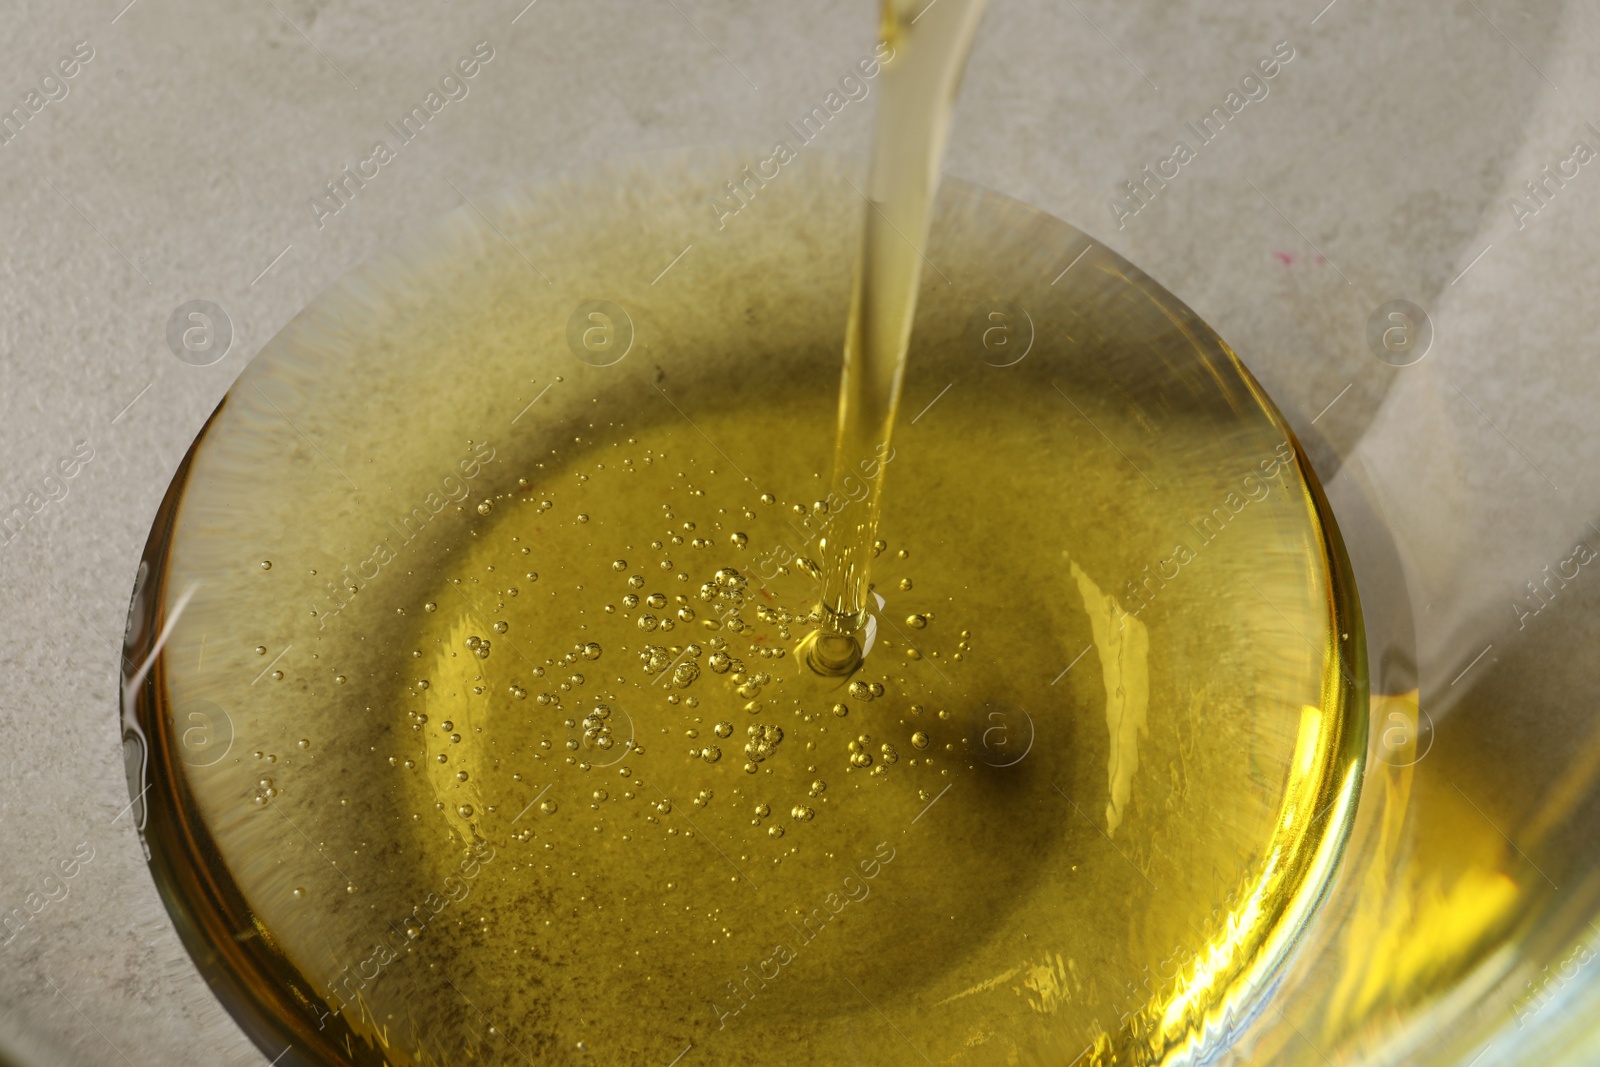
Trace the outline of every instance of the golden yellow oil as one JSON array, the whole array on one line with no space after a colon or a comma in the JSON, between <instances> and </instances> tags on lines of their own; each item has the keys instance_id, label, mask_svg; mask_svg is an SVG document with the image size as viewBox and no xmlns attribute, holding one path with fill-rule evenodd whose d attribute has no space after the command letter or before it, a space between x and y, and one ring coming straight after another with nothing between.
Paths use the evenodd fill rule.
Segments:
<instances>
[{"instance_id":1,"label":"golden yellow oil","mask_svg":"<svg viewBox=\"0 0 1600 1067\"><path fill-rule=\"evenodd\" d=\"M958 182L943 191L930 235L902 419L889 448L858 457L861 477L886 476L861 669L846 680L817 677L794 653L818 616L820 538L865 505L830 482L839 344L857 192L825 164L789 171L722 232L702 205L712 166L610 175L483 205L494 228L467 214L363 271L312 307L252 364L187 461L156 526L131 631L130 661L159 651L129 720L138 819L178 926L225 1001L262 1045L325 1063L953 1063L1179 1062L1227 1044L1289 958L1345 839L1364 742L1360 619L1332 520L1291 437L1228 349L1160 287L1070 227ZM626 317L627 351L602 360L570 338L573 318L600 295ZM692 238L696 247L657 285L650 277Z\"/></svg>"},{"instance_id":2,"label":"golden yellow oil","mask_svg":"<svg viewBox=\"0 0 1600 1067\"><path fill-rule=\"evenodd\" d=\"M1191 884L1121 825L1140 817L1179 837L1173 817L1279 798L1287 769L1229 729L1231 694L1208 661L1248 649L1257 665L1315 656L1265 597L1208 620L1227 561L1206 560L1210 574L1186 575L1167 545L1169 583L1138 574L1148 606L1091 578L1122 527L1066 543L1049 582L1030 575L1070 507L1103 512L1127 490L1115 463L1079 479L1072 499L996 501L980 484L1000 468L1020 487L1038 483L1016 446L993 446L997 469L974 468L958 455L995 414L952 407L937 443L910 440L884 456L908 502L891 495L876 571L883 591L866 664L847 684L815 677L790 652L815 619L816 581L785 549L825 512L749 484L707 441L741 442L751 427L784 441L808 430L782 409L706 416L694 427L602 425L526 471L527 485L472 503L487 514L407 618L416 621L392 676L394 805L435 829L408 850L407 865L456 877L468 896L450 934L387 935L418 989L447 1002L446 975L472 973L471 999L493 1019L540 1018L524 1039L542 1055L584 1044L608 1063L652 1057L678 1036L711 1062L902 1062L996 1041L988 1053L1043 1038L1071 1003L1116 996L1096 960L1129 935L1124 907L1210 889L1221 907L1234 884ZM1244 512L1209 544L1187 531L1196 569L1207 549L1263 564L1262 583L1285 548L1271 526ZM1151 693L1167 670L1217 679L1185 708L1163 701L1170 747L1148 741ZM1133 813L1140 764L1171 787L1172 813ZM1281 483L1256 478L1261 508L1305 508ZM485 841L496 860L470 883L453 865ZM1302 742L1301 706L1285 705L1284 738ZM1212 933L1171 929L1145 918L1177 947ZM1117 858L1083 885L1087 850ZM809 472L798 466L773 481L804 486ZM1210 879L1239 879L1232 866L1204 871Z\"/></svg>"}]
</instances>

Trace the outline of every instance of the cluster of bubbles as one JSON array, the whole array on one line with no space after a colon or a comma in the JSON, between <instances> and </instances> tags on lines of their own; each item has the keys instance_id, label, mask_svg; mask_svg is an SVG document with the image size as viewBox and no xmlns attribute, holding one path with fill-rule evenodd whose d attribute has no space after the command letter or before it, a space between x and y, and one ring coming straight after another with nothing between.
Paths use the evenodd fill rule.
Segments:
<instances>
[{"instance_id":1,"label":"cluster of bubbles","mask_svg":"<svg viewBox=\"0 0 1600 1067\"><path fill-rule=\"evenodd\" d=\"M869 773L875 776L883 775L888 767L898 762L899 754L892 744L884 742L879 745L876 758L872 751L872 739L864 734L848 744L850 767L862 769L871 768Z\"/></svg>"},{"instance_id":2,"label":"cluster of bubbles","mask_svg":"<svg viewBox=\"0 0 1600 1067\"><path fill-rule=\"evenodd\" d=\"M672 654L666 646L656 645L649 645L640 650L639 657L647 672L656 676L666 669L672 663Z\"/></svg>"},{"instance_id":3,"label":"cluster of bubbles","mask_svg":"<svg viewBox=\"0 0 1600 1067\"><path fill-rule=\"evenodd\" d=\"M641 614L636 621L638 628L645 632L669 632L675 629L678 623L691 624L696 618L696 612L688 604L688 597L680 595L677 599L681 606L676 610L676 619L670 616L659 617L651 613ZM655 592L644 597L642 603L653 611L665 611L668 607L668 598L665 593ZM641 599L637 593L630 592L621 598L624 608L633 609L640 605ZM632 589L642 588L645 581L642 575L633 575L628 580L628 584ZM686 579L686 575L679 575L680 579Z\"/></svg>"},{"instance_id":4,"label":"cluster of bubbles","mask_svg":"<svg viewBox=\"0 0 1600 1067\"><path fill-rule=\"evenodd\" d=\"M791 644L819 621L816 608L804 613L770 602L771 594L758 597L746 576L734 567L720 567L697 590L685 583L685 596L645 591L653 583L647 576L656 572L649 559L601 559L596 561L608 577L627 587L619 602L634 617L628 630L650 635L636 645L622 636L624 650L634 646L648 680L634 684L646 686L645 691L664 695L668 704L698 707L699 698L680 691L713 684L716 678L702 678L703 674L728 676L728 684L714 689L737 696L750 716L743 746L743 771L753 775L774 756L784 739L784 729L771 719L784 702L782 692L772 691L763 699L763 690L773 685L773 675L749 669L729 642L742 640L750 647L739 650L753 659L782 657L788 653L783 643ZM581 719L581 742L569 732L564 757L568 765L585 755L580 749L614 750L620 739L613 734L613 705L595 700ZM686 731L692 739L708 728L715 738L701 738L687 752L697 764L717 765L736 733L735 723L713 714L705 721L694 719L699 728ZM887 694L884 682L857 678L851 681L835 702L820 704L835 717L846 717L853 706L874 725L882 726L870 705ZM863 733L848 743L848 770L862 769L874 776L881 776L900 759L894 746ZM787 812L790 823L798 828L815 820L826 783L819 778L811 782L806 796L791 804ZM787 828L772 816L772 806L763 802L756 807L753 825L766 825L769 838L782 838ZM602 648L597 641L576 644L560 661L564 664L600 659ZM562 708L562 693L584 683L581 675L574 674L555 691L538 693L538 704ZM476 633L465 640L466 649L481 659L489 659L492 642ZM648 542L650 548L663 555L671 551L664 542L684 546L686 537L669 528L660 540ZM671 802L665 799L650 802L645 813L651 823L671 811ZM906 626L922 631L932 625L932 612L906 615ZM910 745L919 752L932 746L931 738L921 729L909 735ZM700 789L690 798L694 808L707 808L714 794L710 787ZM716 549L712 536L693 536L690 546L696 549ZM727 535L734 549L745 549L751 538L742 532ZM594 811L608 798L604 788L593 791ZM514 698L526 698L527 690L514 681L509 688ZM555 800L545 799L538 807L546 815L555 813ZM413 729L421 729L427 718L413 711ZM495 634L507 633L505 621L491 624ZM664 571L674 570L671 560L655 559ZM885 552L887 545L881 541L874 543L874 554ZM565 721L569 730L580 725L576 715ZM681 626L692 631L681 635L665 636ZM968 632L962 631L960 651L966 651ZM912 588L909 578L899 581L901 591ZM684 521L682 530L692 534L696 526ZM634 741L628 740L621 751L634 751ZM689 583L688 574L676 574L677 581ZM537 509L542 512L553 506L546 500ZM417 690L427 689L427 681L414 683ZM528 571L527 581L537 581L537 573ZM534 674L542 679L545 670L533 667ZM515 589L502 591L502 596L516 596ZM627 777L633 772L623 767L617 772ZM436 611L438 606L430 602L425 610ZM635 794L629 790L621 795L630 800ZM590 765L585 761L576 765L586 771ZM604 611L614 615L616 611L608 604ZM812 714L805 714L805 722L813 722ZM610 694L596 694L614 702ZM797 561L803 571L808 561ZM789 797L775 801L780 807ZM560 676L543 683L548 687ZM667 520L674 519L668 506ZM764 495L765 504L775 502ZM626 554L633 557L632 544ZM550 748L549 738L541 746ZM923 708L912 707L913 715Z\"/></svg>"},{"instance_id":5,"label":"cluster of bubbles","mask_svg":"<svg viewBox=\"0 0 1600 1067\"><path fill-rule=\"evenodd\" d=\"M583 744L587 747L608 750L614 746L615 742L612 732L611 708L606 703L596 703L582 722Z\"/></svg>"},{"instance_id":6,"label":"cluster of bubbles","mask_svg":"<svg viewBox=\"0 0 1600 1067\"><path fill-rule=\"evenodd\" d=\"M746 578L735 568L721 568L714 573L712 580L701 585L698 592L699 599L714 616L719 625L735 633L743 632L745 624L739 615L745 604Z\"/></svg>"},{"instance_id":7,"label":"cluster of bubbles","mask_svg":"<svg viewBox=\"0 0 1600 1067\"><path fill-rule=\"evenodd\" d=\"M253 798L253 803L259 806L264 806L280 793L272 778L264 777L257 782Z\"/></svg>"},{"instance_id":8,"label":"cluster of bubbles","mask_svg":"<svg viewBox=\"0 0 1600 1067\"><path fill-rule=\"evenodd\" d=\"M754 809L754 817L751 821L752 826L760 827L762 821L771 815L771 807L768 803L762 802L756 805ZM775 824L768 827L768 836L775 839L783 837L785 832L784 826L780 824Z\"/></svg>"},{"instance_id":9,"label":"cluster of bubbles","mask_svg":"<svg viewBox=\"0 0 1600 1067\"><path fill-rule=\"evenodd\" d=\"M560 692L569 691L584 684L585 680L583 674L574 673L558 685L559 691L549 692L542 692L536 696L536 702L542 706L562 707L562 699ZM526 690L514 683L510 688L513 696L523 700L526 696Z\"/></svg>"},{"instance_id":10,"label":"cluster of bubbles","mask_svg":"<svg viewBox=\"0 0 1600 1067\"><path fill-rule=\"evenodd\" d=\"M751 724L747 731L749 739L745 745L744 750L748 760L746 771L753 773L756 769L756 764L763 762L772 756L783 739L783 730L778 725Z\"/></svg>"},{"instance_id":11,"label":"cluster of bubbles","mask_svg":"<svg viewBox=\"0 0 1600 1067\"><path fill-rule=\"evenodd\" d=\"M818 620L815 611L804 614L796 614L781 606L773 606L758 604L755 609L757 618L764 622L777 627L780 639L790 640L795 637L795 626L807 627ZM775 647L769 650L763 650L762 654L780 656L786 654L784 649Z\"/></svg>"},{"instance_id":12,"label":"cluster of bubbles","mask_svg":"<svg viewBox=\"0 0 1600 1067\"><path fill-rule=\"evenodd\" d=\"M691 643L678 650L661 645L647 645L639 651L639 659L648 674L660 678L670 668L672 673L664 679L674 688L683 689L689 688L699 678L701 671L698 661L704 654L702 646L696 643ZM716 671L716 655L714 652L711 662L712 670Z\"/></svg>"},{"instance_id":13,"label":"cluster of bubbles","mask_svg":"<svg viewBox=\"0 0 1600 1067\"><path fill-rule=\"evenodd\" d=\"M751 702L759 696L763 687L772 681L771 675L763 672L757 672L746 677L743 681L739 683L735 691L739 696ZM758 709L747 704L746 709L754 711Z\"/></svg>"}]
</instances>

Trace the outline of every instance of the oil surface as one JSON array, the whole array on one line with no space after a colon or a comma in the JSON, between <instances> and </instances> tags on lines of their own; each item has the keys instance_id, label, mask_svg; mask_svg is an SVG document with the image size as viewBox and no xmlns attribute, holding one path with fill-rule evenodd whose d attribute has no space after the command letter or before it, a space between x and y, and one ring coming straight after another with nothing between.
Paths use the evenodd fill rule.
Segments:
<instances>
[{"instance_id":1,"label":"oil surface","mask_svg":"<svg viewBox=\"0 0 1600 1067\"><path fill-rule=\"evenodd\" d=\"M924 278L906 388L917 410L862 475L888 474L860 672L842 682L803 669L793 648L817 619L820 539L862 501L828 496L837 356L857 191L821 165L774 181L737 227L711 231L703 171L633 173L507 197L487 207L494 229L467 215L366 269L312 307L253 363L195 450L158 523L130 634L136 654L167 633L129 729L140 818L157 872L191 947L257 1040L311 1063L954 1063L1169 1062L1217 1044L1270 984L1338 855L1363 746L1359 620L1332 525L1291 439L1230 352L1175 300L1075 229L959 183L944 190L925 252L946 277ZM620 357L570 340L601 293ZM660 286L638 263L665 262L692 236L698 247ZM537 251L551 284L537 283L520 250Z\"/></svg>"}]
</instances>

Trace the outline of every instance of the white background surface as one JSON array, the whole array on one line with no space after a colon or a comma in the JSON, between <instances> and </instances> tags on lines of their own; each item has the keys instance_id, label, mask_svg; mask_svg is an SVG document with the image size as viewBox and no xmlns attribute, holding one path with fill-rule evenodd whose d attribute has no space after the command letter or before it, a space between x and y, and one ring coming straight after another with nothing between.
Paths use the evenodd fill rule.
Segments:
<instances>
[{"instance_id":1,"label":"white background surface","mask_svg":"<svg viewBox=\"0 0 1600 1067\"><path fill-rule=\"evenodd\" d=\"M88 39L95 57L0 153L0 509L22 502L81 440L96 458L0 552L0 842L0 912L14 908L82 840L96 853L69 890L0 950L0 1005L90 1063L262 1064L197 976L156 894L128 819L117 719L120 632L147 527L183 451L244 363L314 295L400 234L462 201L513 182L642 151L715 145L764 150L872 47L872 3L743 4L705 0L378 3L238 0L77 0L0 5L0 109L20 104L57 59ZM1328 475L1358 447L1407 564L1413 602L1438 621L1420 634L1423 679L1454 676L1511 616L1505 604L1597 514L1594 360L1600 164L1588 166L1520 231L1506 201L1581 138L1600 150L1599 24L1592 9L1492 0L1312 3L992 0L958 108L947 169L1058 214L1113 246L1198 310L1255 369ZM1225 96L1258 58L1286 39L1297 55L1216 140L1121 231L1106 201ZM321 229L307 204L481 40L496 50L469 90ZM1397 296L1429 310L1437 336L1424 362L1400 371L1375 360L1363 336L1370 311ZM229 356L207 369L180 363L164 340L171 310L194 297L221 304L236 330ZM851 105L817 147L859 153L870 131L870 106Z\"/></svg>"}]
</instances>

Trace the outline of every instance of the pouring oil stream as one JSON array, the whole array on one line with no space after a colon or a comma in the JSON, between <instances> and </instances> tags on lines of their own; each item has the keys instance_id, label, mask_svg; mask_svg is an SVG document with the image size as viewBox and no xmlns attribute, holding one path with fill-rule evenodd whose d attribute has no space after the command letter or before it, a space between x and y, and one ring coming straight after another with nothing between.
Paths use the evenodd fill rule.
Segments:
<instances>
[{"instance_id":1,"label":"pouring oil stream","mask_svg":"<svg viewBox=\"0 0 1600 1067\"><path fill-rule=\"evenodd\" d=\"M822 582L819 627L802 641L801 657L818 674L845 677L861 664L862 646L857 634L867 620L871 565L890 441L899 403L932 208L947 137L951 109L984 6L984 0L884 0L880 36L893 52L885 67L875 133L864 225L847 327L830 500L854 502L829 519L820 543Z\"/></svg>"}]
</instances>

